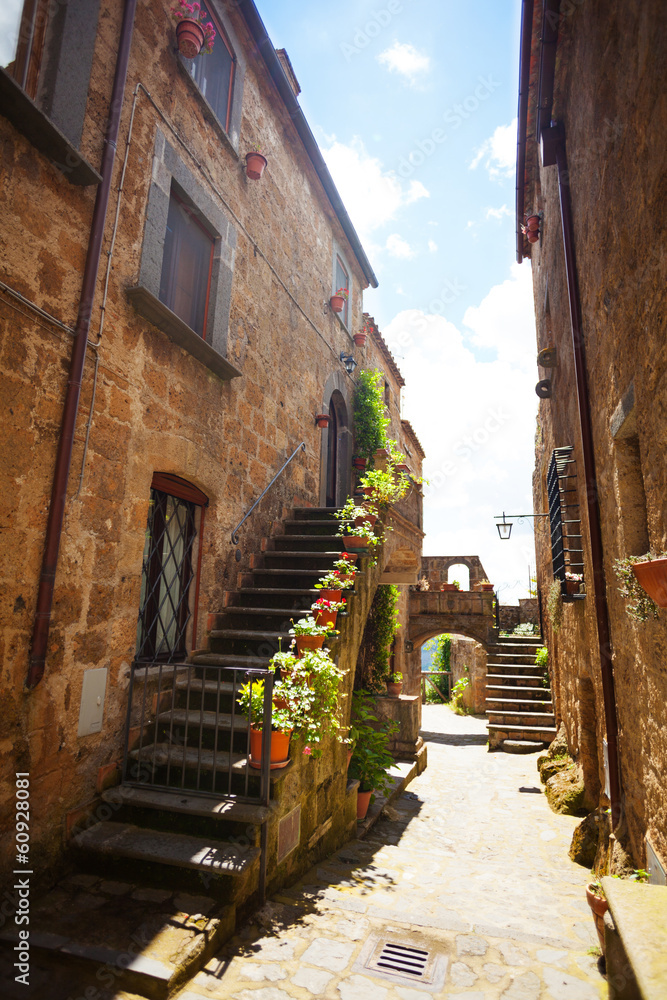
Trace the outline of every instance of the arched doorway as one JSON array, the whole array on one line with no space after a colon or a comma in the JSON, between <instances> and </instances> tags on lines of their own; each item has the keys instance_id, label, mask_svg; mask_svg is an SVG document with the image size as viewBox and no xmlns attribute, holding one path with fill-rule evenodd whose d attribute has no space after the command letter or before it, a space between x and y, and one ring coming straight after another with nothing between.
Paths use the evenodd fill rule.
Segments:
<instances>
[{"instance_id":1,"label":"arched doorway","mask_svg":"<svg viewBox=\"0 0 667 1000\"><path fill-rule=\"evenodd\" d=\"M348 418L348 408L345 398L339 388L332 388L328 400L323 412L328 412L331 419L328 427L323 435L322 450L321 502L323 506L334 508L343 504L349 492L350 486L350 433Z\"/></svg>"}]
</instances>

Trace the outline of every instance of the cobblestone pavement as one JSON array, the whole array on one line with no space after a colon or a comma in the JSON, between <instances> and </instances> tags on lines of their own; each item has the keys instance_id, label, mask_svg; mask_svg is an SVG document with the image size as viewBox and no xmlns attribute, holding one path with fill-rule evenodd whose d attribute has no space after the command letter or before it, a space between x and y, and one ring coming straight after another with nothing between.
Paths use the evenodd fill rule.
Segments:
<instances>
[{"instance_id":1,"label":"cobblestone pavement","mask_svg":"<svg viewBox=\"0 0 667 1000\"><path fill-rule=\"evenodd\" d=\"M587 871L569 861L567 851L576 818L552 814L540 789L534 755L488 754L484 719L456 716L443 706L425 706L423 723L429 758L428 768L393 805L363 841L353 841L304 876L298 884L273 896L252 924L246 927L190 982L178 1000L233 998L240 1000L310 1000L314 996L340 1000L427 1000L597 1000L608 995L591 950L597 943L584 894ZM398 975L387 969L387 961L421 969L422 975ZM414 949L397 958L396 945ZM368 968L382 954L381 964Z\"/></svg>"}]
</instances>

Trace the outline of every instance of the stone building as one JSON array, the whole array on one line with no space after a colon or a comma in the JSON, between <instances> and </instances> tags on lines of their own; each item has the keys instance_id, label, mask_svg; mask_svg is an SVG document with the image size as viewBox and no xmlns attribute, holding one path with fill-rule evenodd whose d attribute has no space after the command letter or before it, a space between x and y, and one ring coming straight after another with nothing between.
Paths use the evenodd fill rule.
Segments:
<instances>
[{"instance_id":1,"label":"stone building","mask_svg":"<svg viewBox=\"0 0 667 1000\"><path fill-rule=\"evenodd\" d=\"M667 123L663 70L667 53L667 12L663 3L624 4L535 2L523 0L517 168L517 260L532 268L537 332L539 408L534 486L536 525L538 571L557 720L565 726L569 748L582 771L588 808L611 806L612 825L637 867L649 867L653 880L663 880L667 862L667 801L663 777L667 761L667 612L641 623L630 615L614 568L615 560L667 550L667 377L664 142L658 141Z\"/></svg>"},{"instance_id":2,"label":"stone building","mask_svg":"<svg viewBox=\"0 0 667 1000\"><path fill-rule=\"evenodd\" d=\"M376 327L363 347L352 340L364 323L362 292L377 281L299 106L297 80L285 51L275 52L252 0L206 5L217 32L212 54L188 60L178 52L167 0L78 0L61 5L27 5L17 44L0 73L0 129L3 161L0 296L2 399L4 408L2 612L2 806L14 798L14 772L30 772L33 866L43 870L57 860L75 824L95 814L103 786L116 780L125 745L128 690L133 662L183 662L207 651L238 589L269 563L292 511L339 506L352 489L354 375L346 371L345 356L384 371L392 429L418 478L423 454L412 428L400 418L401 377ZM297 837L286 860L269 868L271 880L286 880L318 852L330 850L354 829L354 807L346 784L344 748L334 745L325 761L295 763L277 816L289 815ZM341 637L340 662L352 672L365 616L379 578L416 581L421 548L421 494L415 485L376 570L369 569ZM260 179L248 177L245 154L259 145L268 163ZM333 312L329 298L344 285L350 292L341 314ZM273 862L279 852L277 827L269 833ZM256 508L250 510L290 457L291 461ZM3 858L10 858L11 833L3 829ZM327 431L315 427L320 412L332 418ZM304 803L298 826L293 810Z\"/></svg>"}]
</instances>

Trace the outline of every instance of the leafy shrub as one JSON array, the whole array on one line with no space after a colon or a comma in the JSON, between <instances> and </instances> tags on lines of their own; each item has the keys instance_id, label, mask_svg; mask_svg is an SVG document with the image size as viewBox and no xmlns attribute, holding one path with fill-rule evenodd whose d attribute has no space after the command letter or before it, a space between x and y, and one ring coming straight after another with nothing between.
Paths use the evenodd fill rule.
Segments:
<instances>
[{"instance_id":1,"label":"leafy shrub","mask_svg":"<svg viewBox=\"0 0 667 1000\"><path fill-rule=\"evenodd\" d=\"M370 468L373 468L375 454L378 449L387 447L386 429L390 422L384 402L384 374L378 370L361 369L358 373L353 403L353 412L355 435L355 449L358 456L366 459Z\"/></svg>"}]
</instances>

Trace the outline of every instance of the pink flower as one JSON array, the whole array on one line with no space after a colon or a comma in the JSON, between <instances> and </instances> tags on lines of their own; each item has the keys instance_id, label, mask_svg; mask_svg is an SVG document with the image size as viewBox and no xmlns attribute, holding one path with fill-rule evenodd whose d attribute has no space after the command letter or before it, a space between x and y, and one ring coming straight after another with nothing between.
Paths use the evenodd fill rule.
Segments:
<instances>
[{"instance_id":1,"label":"pink flower","mask_svg":"<svg viewBox=\"0 0 667 1000\"><path fill-rule=\"evenodd\" d=\"M303 751L303 754L308 756L312 755L312 751L310 747L306 746Z\"/></svg>"}]
</instances>

